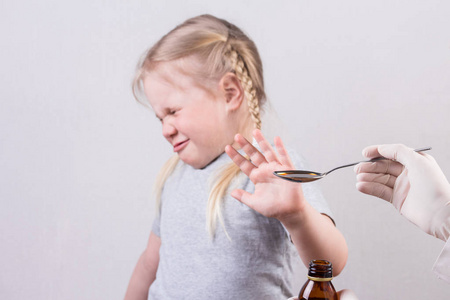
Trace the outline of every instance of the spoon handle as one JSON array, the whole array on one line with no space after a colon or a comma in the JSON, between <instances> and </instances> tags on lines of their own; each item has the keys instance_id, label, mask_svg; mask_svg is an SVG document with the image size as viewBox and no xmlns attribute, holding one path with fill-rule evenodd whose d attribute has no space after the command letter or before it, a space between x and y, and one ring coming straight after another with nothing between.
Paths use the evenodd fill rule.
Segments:
<instances>
[{"instance_id":1,"label":"spoon handle","mask_svg":"<svg viewBox=\"0 0 450 300\"><path fill-rule=\"evenodd\" d=\"M375 162L381 160L385 160L388 158L382 157L378 157L367 160L366 160L353 163L337 167L323 174L326 175L334 171L339 169L348 167L356 165L360 163L369 162ZM432 147L422 147L424 148L419 148L413 150L416 152L420 152L427 151L432 149Z\"/></svg>"}]
</instances>

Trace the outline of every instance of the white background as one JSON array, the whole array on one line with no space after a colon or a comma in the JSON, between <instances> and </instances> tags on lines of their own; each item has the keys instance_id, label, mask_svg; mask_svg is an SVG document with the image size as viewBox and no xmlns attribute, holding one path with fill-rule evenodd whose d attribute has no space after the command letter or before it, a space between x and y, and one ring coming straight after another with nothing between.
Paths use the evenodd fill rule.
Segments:
<instances>
[{"instance_id":1,"label":"white background","mask_svg":"<svg viewBox=\"0 0 450 300\"><path fill-rule=\"evenodd\" d=\"M312 169L323 172L337 165L361 159L361 149L369 144L402 142L412 147L433 146L432 152L446 174L450 174L449 134L450 90L450 1L397 1L270 1L149 1L25 1L1 1L0 19L0 299L122 299L137 258L146 245L154 212L151 190L157 172L172 151L160 134L160 126L153 114L133 99L130 86L136 64L141 54L164 34L187 18L204 13L211 13L238 25L254 39L263 58L268 97L282 122L270 128L304 155ZM450 293L450 286L433 275L431 268L444 243L425 234L398 214L388 203L356 192L354 173L350 168L331 173L320 185L334 212L337 225L346 238L349 248L349 259L346 269L333 282L337 289L350 288L362 299L446 299ZM306 278L299 278L299 289Z\"/></svg>"}]
</instances>

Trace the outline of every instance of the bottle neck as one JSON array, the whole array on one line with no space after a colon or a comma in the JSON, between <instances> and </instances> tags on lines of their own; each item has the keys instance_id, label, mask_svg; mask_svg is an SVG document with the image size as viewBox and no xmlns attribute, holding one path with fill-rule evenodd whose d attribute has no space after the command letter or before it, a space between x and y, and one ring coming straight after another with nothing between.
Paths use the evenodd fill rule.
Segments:
<instances>
[{"instance_id":1,"label":"bottle neck","mask_svg":"<svg viewBox=\"0 0 450 300\"><path fill-rule=\"evenodd\" d=\"M330 281L332 278L332 265L329 261L323 260L314 260L310 262L309 267L308 276L311 280L320 281Z\"/></svg>"},{"instance_id":2,"label":"bottle neck","mask_svg":"<svg viewBox=\"0 0 450 300\"><path fill-rule=\"evenodd\" d=\"M307 275L309 276L307 276L308 278L309 279L313 281L320 282L328 282L332 280L333 278L334 277L323 278L319 277L315 277Z\"/></svg>"}]
</instances>

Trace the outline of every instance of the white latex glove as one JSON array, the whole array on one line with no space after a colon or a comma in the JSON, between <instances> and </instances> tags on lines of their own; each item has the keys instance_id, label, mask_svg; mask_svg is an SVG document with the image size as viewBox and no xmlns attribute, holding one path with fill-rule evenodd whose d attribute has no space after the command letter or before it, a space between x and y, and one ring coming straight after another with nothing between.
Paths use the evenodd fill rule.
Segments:
<instances>
[{"instance_id":1,"label":"white latex glove","mask_svg":"<svg viewBox=\"0 0 450 300\"><path fill-rule=\"evenodd\" d=\"M372 163L360 163L354 169L357 174L357 189L363 193L375 196L391 202L398 211L410 221L429 234L446 241L450 234L450 184L433 157L425 153L416 153L412 149L400 144L395 145L382 145L366 147L362 154L368 158L383 156L391 160L382 160Z\"/></svg>"}]
</instances>

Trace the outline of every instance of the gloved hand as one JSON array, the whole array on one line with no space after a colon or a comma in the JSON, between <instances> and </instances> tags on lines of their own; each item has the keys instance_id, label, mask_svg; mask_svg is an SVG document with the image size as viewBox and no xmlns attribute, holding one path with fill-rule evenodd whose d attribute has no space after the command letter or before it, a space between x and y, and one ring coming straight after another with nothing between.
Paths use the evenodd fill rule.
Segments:
<instances>
[{"instance_id":1,"label":"gloved hand","mask_svg":"<svg viewBox=\"0 0 450 300\"><path fill-rule=\"evenodd\" d=\"M398 211L410 221L429 234L446 241L450 234L450 184L433 157L425 153L418 153L403 145L382 145L366 147L363 151L363 155L369 158L384 156L390 160L382 160L372 163L360 163L354 169L357 174L357 189L363 193L375 196L391 202Z\"/></svg>"}]
</instances>

